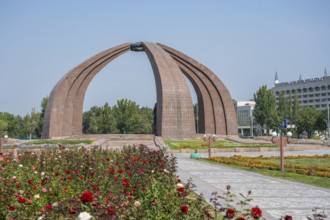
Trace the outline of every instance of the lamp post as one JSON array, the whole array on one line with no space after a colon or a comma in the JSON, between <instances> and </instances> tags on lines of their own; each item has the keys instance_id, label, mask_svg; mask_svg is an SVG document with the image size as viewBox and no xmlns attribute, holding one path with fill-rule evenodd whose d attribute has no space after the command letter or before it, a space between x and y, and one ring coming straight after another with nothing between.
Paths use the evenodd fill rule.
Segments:
<instances>
[{"instance_id":1,"label":"lamp post","mask_svg":"<svg viewBox=\"0 0 330 220\"><path fill-rule=\"evenodd\" d=\"M283 135L280 133L279 139L277 136L278 136L276 131L275 131L273 132L272 133L272 143L276 143L279 146L280 150L280 171L284 172L284 147L286 147L289 142L290 144L291 139L290 139L292 136L292 132L287 132L286 136L284 138Z\"/></svg>"},{"instance_id":2,"label":"lamp post","mask_svg":"<svg viewBox=\"0 0 330 220\"><path fill-rule=\"evenodd\" d=\"M216 140L215 136L216 138L215 134L211 135L207 135L205 134L203 139L205 140L203 141L206 141L208 145L208 150L209 158L211 158L211 144Z\"/></svg>"},{"instance_id":3,"label":"lamp post","mask_svg":"<svg viewBox=\"0 0 330 220\"><path fill-rule=\"evenodd\" d=\"M0 152L2 152L2 150L3 144L7 143L8 135L5 135L4 138L0 138Z\"/></svg>"}]
</instances>

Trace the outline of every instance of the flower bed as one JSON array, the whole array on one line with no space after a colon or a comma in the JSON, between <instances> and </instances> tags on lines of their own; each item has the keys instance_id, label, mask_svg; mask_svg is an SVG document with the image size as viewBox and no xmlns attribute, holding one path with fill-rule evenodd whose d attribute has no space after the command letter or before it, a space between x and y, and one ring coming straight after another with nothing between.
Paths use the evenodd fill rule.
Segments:
<instances>
[{"instance_id":1,"label":"flower bed","mask_svg":"<svg viewBox=\"0 0 330 220\"><path fill-rule=\"evenodd\" d=\"M175 174L176 167L175 158L168 155L163 155L161 151L153 151L143 146L138 147L127 147L120 151L105 151L99 150L89 151L85 149L61 150L51 150L43 151L39 154L32 152L20 153L16 159L13 153L0 153L0 219L13 219L25 217L36 219L40 217L47 219L73 218L88 219L92 216L97 219L125 219L129 217L133 219L171 219L208 218L210 206L197 196L192 196L191 183L183 185Z\"/></svg>"},{"instance_id":2,"label":"flower bed","mask_svg":"<svg viewBox=\"0 0 330 220\"><path fill-rule=\"evenodd\" d=\"M256 168L274 170L279 170L279 164L269 161L265 161L264 159L278 158L280 157L265 157L261 156L257 157L247 157L239 155L237 155L230 157L213 157L207 160L215 161L221 163L229 164L244 167ZM314 176L326 177L330 178L330 168L323 166L311 166L299 165L285 164L285 171L290 172L307 175ZM330 158L330 155L325 155L321 156L288 156L284 159L288 159L311 158Z\"/></svg>"}]
</instances>

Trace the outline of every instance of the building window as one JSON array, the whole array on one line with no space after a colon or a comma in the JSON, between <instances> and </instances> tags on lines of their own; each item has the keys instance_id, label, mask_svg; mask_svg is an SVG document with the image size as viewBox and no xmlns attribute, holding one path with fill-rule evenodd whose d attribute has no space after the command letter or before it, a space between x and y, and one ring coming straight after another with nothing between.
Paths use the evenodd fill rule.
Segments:
<instances>
[{"instance_id":1,"label":"building window","mask_svg":"<svg viewBox=\"0 0 330 220\"><path fill-rule=\"evenodd\" d=\"M303 91L305 93L308 91L307 88L304 88Z\"/></svg>"},{"instance_id":2,"label":"building window","mask_svg":"<svg viewBox=\"0 0 330 220\"><path fill-rule=\"evenodd\" d=\"M321 96L326 96L326 93L322 93Z\"/></svg>"},{"instance_id":3,"label":"building window","mask_svg":"<svg viewBox=\"0 0 330 220\"><path fill-rule=\"evenodd\" d=\"M278 91L277 90L275 94L278 96L280 95L280 92Z\"/></svg>"},{"instance_id":4,"label":"building window","mask_svg":"<svg viewBox=\"0 0 330 220\"><path fill-rule=\"evenodd\" d=\"M308 101L307 100L303 100L303 103L307 103Z\"/></svg>"},{"instance_id":5,"label":"building window","mask_svg":"<svg viewBox=\"0 0 330 220\"><path fill-rule=\"evenodd\" d=\"M309 96L307 95L303 95L303 98L307 98Z\"/></svg>"},{"instance_id":6,"label":"building window","mask_svg":"<svg viewBox=\"0 0 330 220\"><path fill-rule=\"evenodd\" d=\"M315 87L315 91L320 91L320 87Z\"/></svg>"},{"instance_id":7,"label":"building window","mask_svg":"<svg viewBox=\"0 0 330 220\"><path fill-rule=\"evenodd\" d=\"M297 92L300 93L301 93L302 90L301 89L297 89Z\"/></svg>"},{"instance_id":8,"label":"building window","mask_svg":"<svg viewBox=\"0 0 330 220\"><path fill-rule=\"evenodd\" d=\"M319 108L321 106L319 105L315 105L316 108Z\"/></svg>"},{"instance_id":9,"label":"building window","mask_svg":"<svg viewBox=\"0 0 330 220\"><path fill-rule=\"evenodd\" d=\"M310 103L314 103L314 100L310 99L309 102Z\"/></svg>"},{"instance_id":10,"label":"building window","mask_svg":"<svg viewBox=\"0 0 330 220\"><path fill-rule=\"evenodd\" d=\"M314 94L309 94L309 97L314 97Z\"/></svg>"},{"instance_id":11,"label":"building window","mask_svg":"<svg viewBox=\"0 0 330 220\"><path fill-rule=\"evenodd\" d=\"M320 102L320 99L315 99L315 102Z\"/></svg>"},{"instance_id":12,"label":"building window","mask_svg":"<svg viewBox=\"0 0 330 220\"><path fill-rule=\"evenodd\" d=\"M322 86L321 89L322 91L326 90L326 86Z\"/></svg>"},{"instance_id":13,"label":"building window","mask_svg":"<svg viewBox=\"0 0 330 220\"><path fill-rule=\"evenodd\" d=\"M315 97L319 97L321 95L317 93L316 95L315 93Z\"/></svg>"},{"instance_id":14,"label":"building window","mask_svg":"<svg viewBox=\"0 0 330 220\"><path fill-rule=\"evenodd\" d=\"M290 90L288 90L287 89L286 94L290 94Z\"/></svg>"},{"instance_id":15,"label":"building window","mask_svg":"<svg viewBox=\"0 0 330 220\"><path fill-rule=\"evenodd\" d=\"M311 87L307 90L309 90L309 92L313 92L315 90Z\"/></svg>"},{"instance_id":16,"label":"building window","mask_svg":"<svg viewBox=\"0 0 330 220\"><path fill-rule=\"evenodd\" d=\"M322 104L321 107L325 108L326 106L326 104Z\"/></svg>"},{"instance_id":17,"label":"building window","mask_svg":"<svg viewBox=\"0 0 330 220\"><path fill-rule=\"evenodd\" d=\"M328 84L327 89L330 90L330 85L329 86Z\"/></svg>"}]
</instances>

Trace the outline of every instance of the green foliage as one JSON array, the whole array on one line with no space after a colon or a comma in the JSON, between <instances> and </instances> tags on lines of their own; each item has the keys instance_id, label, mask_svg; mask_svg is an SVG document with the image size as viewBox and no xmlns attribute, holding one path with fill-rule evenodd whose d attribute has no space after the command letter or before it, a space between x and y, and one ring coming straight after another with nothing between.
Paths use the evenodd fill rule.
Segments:
<instances>
[{"instance_id":1,"label":"green foliage","mask_svg":"<svg viewBox=\"0 0 330 220\"><path fill-rule=\"evenodd\" d=\"M37 126L36 133L37 137L41 137L42 133L44 118L45 114L48 101L48 96L44 97L41 103L41 109L40 118L38 124L38 128Z\"/></svg>"},{"instance_id":2,"label":"green foliage","mask_svg":"<svg viewBox=\"0 0 330 220\"><path fill-rule=\"evenodd\" d=\"M31 139L33 137L31 136L36 136L36 130L38 127L40 119L40 113L35 111L34 107L29 115L27 113L23 119L23 131L25 135Z\"/></svg>"},{"instance_id":3,"label":"green foliage","mask_svg":"<svg viewBox=\"0 0 330 220\"><path fill-rule=\"evenodd\" d=\"M114 133L112 134L120 133L133 134L131 133L139 134L143 134L152 133L153 117L153 111L151 108L145 107L140 108L136 103L130 100L125 99L117 100L117 104L112 107L111 108L107 102L103 107L94 106L88 111L84 113L83 117L83 121L84 133L91 134L103 134Z\"/></svg>"},{"instance_id":4,"label":"green foliage","mask_svg":"<svg viewBox=\"0 0 330 220\"><path fill-rule=\"evenodd\" d=\"M36 145L49 144L66 145L86 144L92 144L93 142L93 140L35 140L24 143L24 144L29 145Z\"/></svg>"},{"instance_id":5,"label":"green foliage","mask_svg":"<svg viewBox=\"0 0 330 220\"><path fill-rule=\"evenodd\" d=\"M272 129L276 129L276 128L280 121L276 121L280 118L276 116L276 103L275 96L271 90L267 89L267 86L261 86L254 95L254 99L256 103L256 105L253 112L253 115L257 123L261 125L264 128Z\"/></svg>"},{"instance_id":6,"label":"green foliage","mask_svg":"<svg viewBox=\"0 0 330 220\"><path fill-rule=\"evenodd\" d=\"M307 131L308 133L308 137L311 137L311 133L316 130L325 130L327 125L324 116L316 107L312 106L310 107L305 107L303 108L298 112L296 124L298 134L302 133L303 131Z\"/></svg>"}]
</instances>

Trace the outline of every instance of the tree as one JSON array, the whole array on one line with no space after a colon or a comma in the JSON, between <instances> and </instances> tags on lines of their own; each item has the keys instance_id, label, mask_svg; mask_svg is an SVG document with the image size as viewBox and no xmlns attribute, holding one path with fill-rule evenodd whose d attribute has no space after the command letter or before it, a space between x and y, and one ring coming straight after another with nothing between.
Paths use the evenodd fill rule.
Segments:
<instances>
[{"instance_id":1,"label":"tree","mask_svg":"<svg viewBox=\"0 0 330 220\"><path fill-rule=\"evenodd\" d=\"M36 135L39 137L41 137L43 126L45 113L48 101L48 96L47 96L43 98L41 102L41 110L40 117L38 125L36 132Z\"/></svg>"},{"instance_id":2,"label":"tree","mask_svg":"<svg viewBox=\"0 0 330 220\"><path fill-rule=\"evenodd\" d=\"M104 103L106 104L102 107L100 114L99 122L100 124L100 133L106 134L111 133L118 133L117 124L116 120L113 114L113 110L111 108L108 103Z\"/></svg>"},{"instance_id":3,"label":"tree","mask_svg":"<svg viewBox=\"0 0 330 220\"><path fill-rule=\"evenodd\" d=\"M139 113L139 106L134 102L130 100L125 99L117 100L117 104L113 107L115 117L117 121L117 128L119 129L120 133L137 133L134 131L138 130L138 127L141 126L142 120L142 118Z\"/></svg>"},{"instance_id":4,"label":"tree","mask_svg":"<svg viewBox=\"0 0 330 220\"><path fill-rule=\"evenodd\" d=\"M320 111L318 111L316 107L312 106L310 107L305 107L300 110L297 116L296 127L297 125L297 130L298 134L300 134L304 131L306 131L308 133L308 137L310 138L312 133L312 131L318 130L318 128L321 128L316 124L321 121L321 119L322 115L321 115Z\"/></svg>"},{"instance_id":5,"label":"tree","mask_svg":"<svg viewBox=\"0 0 330 220\"><path fill-rule=\"evenodd\" d=\"M257 123L261 125L263 129L270 129L270 128L274 129L276 128L275 124L279 125L279 121L277 121L279 117L276 116L276 101L275 96L271 90L267 89L267 86L261 86L254 95L254 99L256 103L256 105L253 112L253 115Z\"/></svg>"},{"instance_id":6,"label":"tree","mask_svg":"<svg viewBox=\"0 0 330 220\"><path fill-rule=\"evenodd\" d=\"M1 119L0 120L0 138L3 138L5 134L6 136L8 132L8 130L7 132L8 126L8 124L5 120Z\"/></svg>"},{"instance_id":7,"label":"tree","mask_svg":"<svg viewBox=\"0 0 330 220\"><path fill-rule=\"evenodd\" d=\"M23 117L23 122L24 130L30 140L34 134L35 136L36 134L36 130L38 127L39 122L40 118L40 113L35 111L35 108L33 108L30 114L26 114L24 118Z\"/></svg>"}]
</instances>

